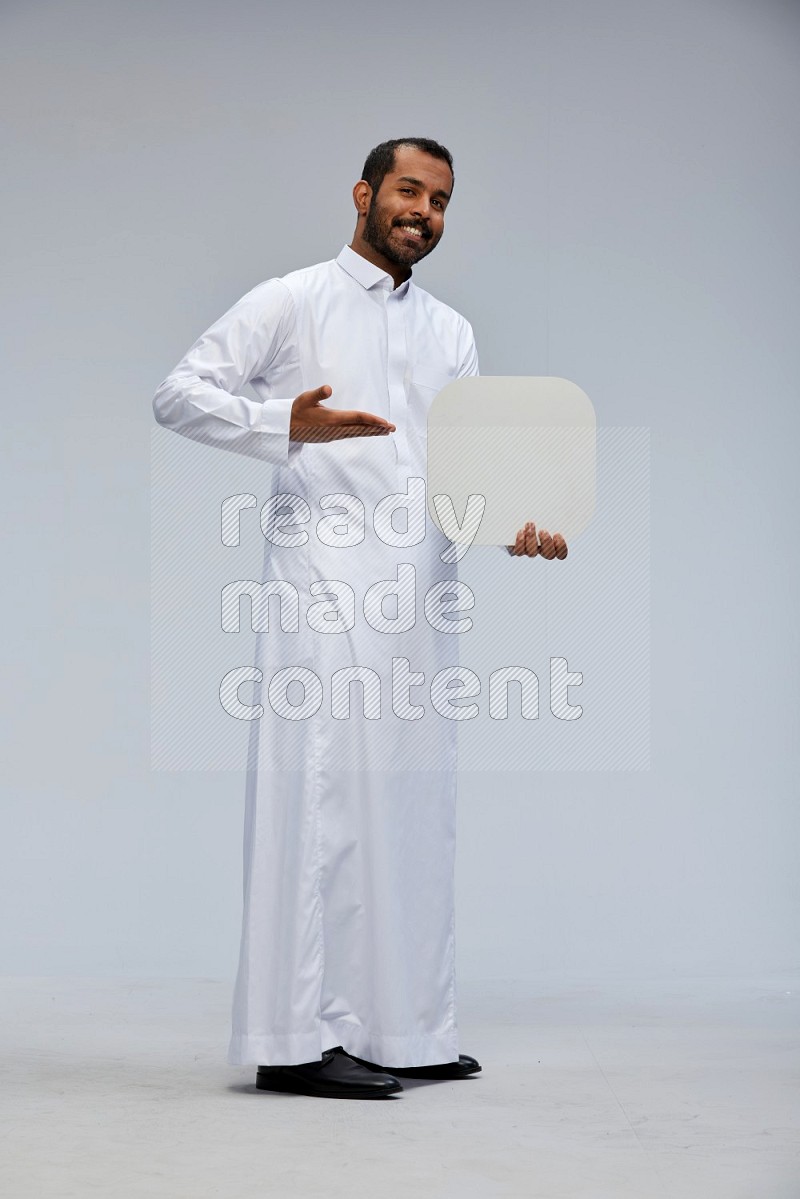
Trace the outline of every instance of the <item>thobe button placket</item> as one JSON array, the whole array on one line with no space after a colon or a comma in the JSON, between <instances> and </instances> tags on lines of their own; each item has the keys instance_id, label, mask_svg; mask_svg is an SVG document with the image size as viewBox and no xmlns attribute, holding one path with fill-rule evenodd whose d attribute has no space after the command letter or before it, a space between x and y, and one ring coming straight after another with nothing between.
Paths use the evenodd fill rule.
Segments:
<instances>
[{"instance_id":1,"label":"thobe button placket","mask_svg":"<svg viewBox=\"0 0 800 1199\"><path fill-rule=\"evenodd\" d=\"M386 297L386 305L388 340L387 349L387 381L389 397L390 420L396 425L396 431L393 435L397 464L407 469L410 465L407 434L407 402L404 379L407 354L404 311L404 302L406 291L401 294L391 290Z\"/></svg>"}]
</instances>

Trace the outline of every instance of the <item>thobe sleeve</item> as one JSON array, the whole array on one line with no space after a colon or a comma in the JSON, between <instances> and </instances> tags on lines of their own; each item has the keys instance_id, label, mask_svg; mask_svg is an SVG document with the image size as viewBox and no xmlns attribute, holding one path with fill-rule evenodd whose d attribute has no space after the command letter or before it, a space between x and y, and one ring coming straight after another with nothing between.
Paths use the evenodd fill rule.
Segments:
<instances>
[{"instance_id":1,"label":"thobe sleeve","mask_svg":"<svg viewBox=\"0 0 800 1199\"><path fill-rule=\"evenodd\" d=\"M254 378L268 377L270 368L279 358L295 324L294 303L287 286L275 278L256 285L205 331L158 387L153 400L154 413L159 424L205 444L253 457L277 465L285 465L303 444L288 440L291 410L295 395L260 402L236 393Z\"/></svg>"},{"instance_id":2,"label":"thobe sleeve","mask_svg":"<svg viewBox=\"0 0 800 1199\"><path fill-rule=\"evenodd\" d=\"M464 319L459 338L459 351L460 359L456 378L480 375L477 349L472 328L468 321Z\"/></svg>"}]
</instances>

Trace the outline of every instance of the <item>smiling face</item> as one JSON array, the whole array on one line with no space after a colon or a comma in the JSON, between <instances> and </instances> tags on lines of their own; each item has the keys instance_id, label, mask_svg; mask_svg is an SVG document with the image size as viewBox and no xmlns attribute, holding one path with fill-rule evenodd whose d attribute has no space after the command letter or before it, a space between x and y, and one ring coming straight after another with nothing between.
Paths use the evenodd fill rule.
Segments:
<instances>
[{"instance_id":1,"label":"smiling face","mask_svg":"<svg viewBox=\"0 0 800 1199\"><path fill-rule=\"evenodd\" d=\"M395 151L394 167L384 178L377 193L373 195L365 181L360 181L353 192L360 213L354 247L397 277L397 271L407 276L411 267L435 248L444 232L444 216L452 187L452 175L446 162L412 146L398 146Z\"/></svg>"}]
</instances>

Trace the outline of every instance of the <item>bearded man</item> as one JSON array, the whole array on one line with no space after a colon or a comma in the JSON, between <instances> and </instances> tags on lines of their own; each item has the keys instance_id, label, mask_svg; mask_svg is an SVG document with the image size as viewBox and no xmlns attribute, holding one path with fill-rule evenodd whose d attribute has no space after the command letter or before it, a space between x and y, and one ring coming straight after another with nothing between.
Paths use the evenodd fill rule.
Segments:
<instances>
[{"instance_id":1,"label":"bearded man","mask_svg":"<svg viewBox=\"0 0 800 1199\"><path fill-rule=\"evenodd\" d=\"M464 1078L481 1070L476 1059L459 1053L455 989L454 879L456 778L455 724L411 698L411 690L453 661L453 634L401 611L392 617L369 589L378 580L389 586L410 568L423 586L455 587L454 568L440 557L448 542L425 512L409 517L407 529L355 519L393 496L389 507L426 477L427 410L438 391L453 379L479 373L473 330L465 318L415 284L411 270L440 243L454 184L451 154L434 140L413 137L384 142L370 152L352 194L357 214L354 237L334 259L259 283L203 334L157 390L153 405L159 423L198 441L257 459L274 467L273 525L265 547L265 578L291 583L308 618L275 622L258 635L253 710L245 803L243 924L228 1059L231 1065L256 1064L259 1089L346 1098L380 1098L403 1090L399 1077ZM526 524L509 550L518 556L566 557L564 538ZM334 688L339 704L322 705L314 679ZM349 612L321 596L353 596ZM310 527L311 506L329 515ZM258 400L240 394L249 383Z\"/></svg>"}]
</instances>

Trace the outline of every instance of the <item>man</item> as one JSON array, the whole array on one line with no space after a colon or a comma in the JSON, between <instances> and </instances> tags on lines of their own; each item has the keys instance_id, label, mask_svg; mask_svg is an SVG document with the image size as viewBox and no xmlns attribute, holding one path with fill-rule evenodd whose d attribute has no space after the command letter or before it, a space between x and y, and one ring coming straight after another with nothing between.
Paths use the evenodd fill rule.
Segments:
<instances>
[{"instance_id":1,"label":"man","mask_svg":"<svg viewBox=\"0 0 800 1199\"><path fill-rule=\"evenodd\" d=\"M418 700L419 688L453 658L453 634L416 615L416 588L458 586L440 551L449 544L427 515L406 505L407 528L397 529L394 513L425 479L427 411L436 393L453 378L478 374L478 359L470 323L412 282L412 267L439 244L453 188L452 155L431 139L395 139L373 149L352 192L358 218L353 239L335 259L257 284L202 336L155 392L154 409L160 423L192 438L273 464L275 498L268 507L264 578L281 581L281 617L258 636L246 796L243 924L228 1061L256 1065L259 1089L352 1098L383 1097L403 1089L397 1076L460 1078L481 1070L475 1059L459 1054L455 1004L453 881L455 837L455 726ZM565 539L528 524L508 550L518 556L566 557ZM394 592L398 615L387 614L383 601ZM249 382L260 399L239 394Z\"/></svg>"}]
</instances>

